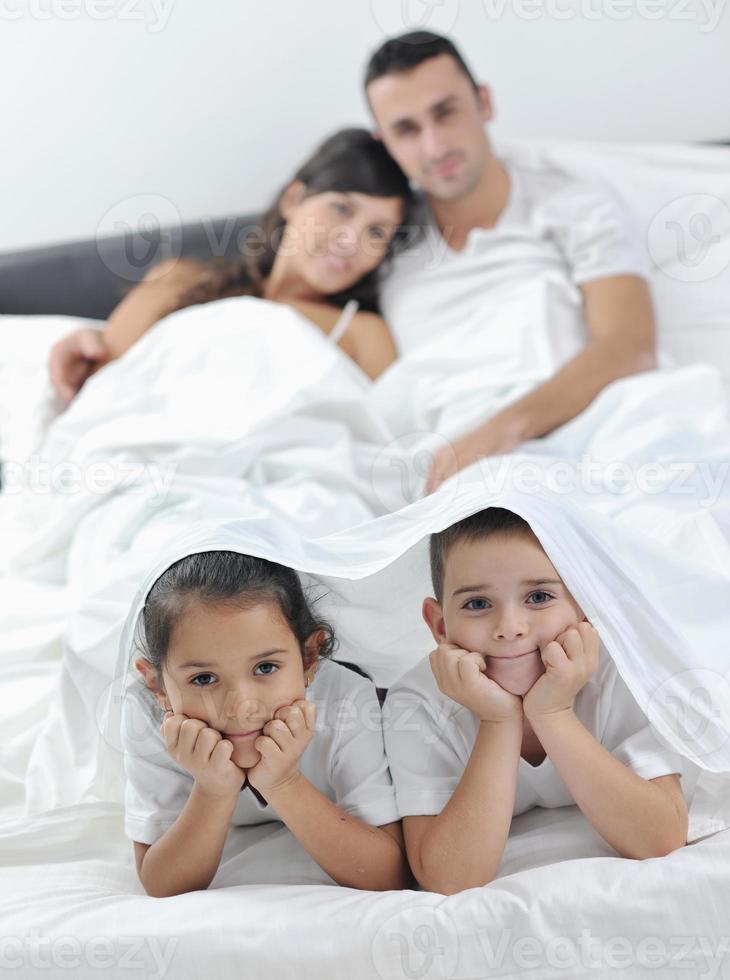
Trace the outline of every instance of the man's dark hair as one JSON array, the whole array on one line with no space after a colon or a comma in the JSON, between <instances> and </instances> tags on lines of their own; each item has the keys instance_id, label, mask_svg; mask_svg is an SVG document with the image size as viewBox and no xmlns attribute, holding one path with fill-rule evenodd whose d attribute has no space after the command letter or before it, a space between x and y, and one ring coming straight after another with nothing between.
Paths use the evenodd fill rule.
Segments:
<instances>
[{"instance_id":1,"label":"man's dark hair","mask_svg":"<svg viewBox=\"0 0 730 980\"><path fill-rule=\"evenodd\" d=\"M431 575L435 598L442 605L446 562L449 554L456 544L463 540L473 541L487 538L497 534L508 535L518 535L533 534L531 527L525 520L510 510L497 507L489 507L459 521L442 531L430 535L430 559Z\"/></svg>"},{"instance_id":2,"label":"man's dark hair","mask_svg":"<svg viewBox=\"0 0 730 980\"><path fill-rule=\"evenodd\" d=\"M405 73L413 69L426 60L445 54L453 58L459 68L477 90L478 84L459 51L449 38L426 31L414 31L387 40L373 53L366 68L364 85L366 89L371 82L385 75Z\"/></svg>"}]
</instances>

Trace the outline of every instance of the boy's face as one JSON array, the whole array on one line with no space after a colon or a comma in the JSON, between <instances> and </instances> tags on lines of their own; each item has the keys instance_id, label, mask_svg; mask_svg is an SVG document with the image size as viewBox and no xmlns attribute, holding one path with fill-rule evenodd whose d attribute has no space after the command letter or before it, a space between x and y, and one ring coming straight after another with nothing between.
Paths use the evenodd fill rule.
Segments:
<instances>
[{"instance_id":1,"label":"boy's face","mask_svg":"<svg viewBox=\"0 0 730 980\"><path fill-rule=\"evenodd\" d=\"M462 199L478 185L491 152L484 125L492 117L492 108L488 89L481 85L477 91L450 55L444 54L428 59L408 72L383 75L369 84L367 94L379 135L390 153L410 180L415 181L426 193L439 200L452 201Z\"/></svg>"},{"instance_id":2,"label":"boy's face","mask_svg":"<svg viewBox=\"0 0 730 980\"><path fill-rule=\"evenodd\" d=\"M565 630L586 618L583 612L564 584L534 535L521 533L508 535L496 534L481 540L458 542L449 553L446 561L442 606L432 597L424 601L423 615L437 642L448 642L485 655L489 675L501 683L500 677L519 671L530 674L541 663L539 651Z\"/></svg>"},{"instance_id":3,"label":"boy's face","mask_svg":"<svg viewBox=\"0 0 730 980\"><path fill-rule=\"evenodd\" d=\"M163 707L168 707L175 713L202 720L234 743L233 761L244 769L254 765L261 758L253 743L266 723L273 718L277 709L305 698L305 668L297 639L273 603L264 602L245 608L192 602L173 628L163 672L163 690L158 689L155 669L142 657L135 663ZM317 655L313 647L306 652L313 658ZM309 670L311 675L316 668L316 661Z\"/></svg>"}]
</instances>

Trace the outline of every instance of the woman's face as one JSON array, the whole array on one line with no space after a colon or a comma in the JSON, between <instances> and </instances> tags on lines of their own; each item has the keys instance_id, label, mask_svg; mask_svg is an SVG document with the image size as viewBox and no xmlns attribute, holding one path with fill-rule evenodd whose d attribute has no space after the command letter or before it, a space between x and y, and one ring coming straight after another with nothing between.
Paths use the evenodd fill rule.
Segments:
<instances>
[{"instance_id":1,"label":"woman's face","mask_svg":"<svg viewBox=\"0 0 730 980\"><path fill-rule=\"evenodd\" d=\"M377 197L355 192L324 192L305 197L304 184L294 184L283 197L281 210L286 222L285 232L277 252L277 260L286 278L298 278L304 288L302 298L319 298L339 293L353 286L382 262L403 215L403 200L397 197Z\"/></svg>"},{"instance_id":2,"label":"woman's face","mask_svg":"<svg viewBox=\"0 0 730 980\"><path fill-rule=\"evenodd\" d=\"M252 746L266 722L273 718L277 709L305 698L305 667L296 637L273 602L259 603L248 608L192 602L174 626L163 668L164 693L158 696L159 703L191 718L200 719L234 743L233 761L243 769L258 763L261 754ZM316 652L308 640L306 655L315 661L307 676L316 670ZM142 658L138 663L150 687L149 668Z\"/></svg>"},{"instance_id":3,"label":"woman's face","mask_svg":"<svg viewBox=\"0 0 730 980\"><path fill-rule=\"evenodd\" d=\"M443 603L440 608L434 599L425 600L424 613L431 628L442 631L442 638L461 647L484 655L487 675L513 694L523 695L544 671L540 651L561 633L585 618L581 609L564 584L534 535L528 534L509 535L495 534L485 539L459 541L448 554L443 585Z\"/></svg>"}]
</instances>

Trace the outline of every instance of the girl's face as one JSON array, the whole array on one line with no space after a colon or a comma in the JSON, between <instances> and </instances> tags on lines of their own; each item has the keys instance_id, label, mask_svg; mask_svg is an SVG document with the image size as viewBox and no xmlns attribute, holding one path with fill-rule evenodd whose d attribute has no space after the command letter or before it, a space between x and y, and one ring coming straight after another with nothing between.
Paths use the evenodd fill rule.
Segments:
<instances>
[{"instance_id":1,"label":"girl's face","mask_svg":"<svg viewBox=\"0 0 730 980\"><path fill-rule=\"evenodd\" d=\"M539 652L566 629L585 619L583 612L562 581L536 538L529 534L509 535L495 534L485 539L472 541L462 540L455 545L447 557L443 589L443 605L439 606L435 599L425 599L424 616L438 642L445 641L484 655L488 675L514 694L523 695L545 670Z\"/></svg>"},{"instance_id":2,"label":"girl's face","mask_svg":"<svg viewBox=\"0 0 730 980\"><path fill-rule=\"evenodd\" d=\"M173 629L162 674L164 691L155 693L159 703L174 712L204 721L234 743L233 761L243 769L253 767L261 755L252 745L266 723L272 719L277 709L305 698L305 679L312 676L316 668L316 633L307 641L306 651L309 667L305 678L305 666L296 637L273 602L262 602L247 608L191 602ZM155 671L143 657L136 662L148 685L154 690Z\"/></svg>"},{"instance_id":3,"label":"girl's face","mask_svg":"<svg viewBox=\"0 0 730 980\"><path fill-rule=\"evenodd\" d=\"M286 222L285 232L279 247L273 273L289 281L296 279L300 284L301 298L316 299L339 293L353 286L382 262L403 214L403 201L396 197L379 197L353 192L325 192L307 196L305 187L300 181L289 186L282 199L280 210Z\"/></svg>"}]
</instances>

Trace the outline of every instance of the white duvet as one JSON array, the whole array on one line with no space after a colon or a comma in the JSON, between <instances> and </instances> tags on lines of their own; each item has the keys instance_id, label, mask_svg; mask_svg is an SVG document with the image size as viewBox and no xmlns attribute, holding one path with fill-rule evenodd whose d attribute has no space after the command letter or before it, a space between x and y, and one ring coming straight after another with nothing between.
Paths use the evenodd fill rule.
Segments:
<instances>
[{"instance_id":1,"label":"white duvet","mask_svg":"<svg viewBox=\"0 0 730 980\"><path fill-rule=\"evenodd\" d=\"M24 977L119 975L190 977L288 976L423 977L586 976L730 976L730 930L722 913L730 877L729 801L723 778L709 773L695 802L693 843L663 859L635 863L619 859L574 808L528 812L515 820L498 881L451 898L417 892L374 894L335 888L283 828L243 828L231 835L215 884L208 892L155 901L142 895L123 830L119 780L103 730L121 627L141 578L157 555L196 521L246 518L263 540L276 541L273 519L306 535L291 563L305 571L338 562L323 608L336 619L344 649L385 687L422 655L429 638L413 607L382 624L360 577L378 569L386 582L393 541L386 538L395 512L449 516L460 487L458 478L419 504L429 447L451 431L443 389L423 384L420 410L428 410L428 427L401 408L398 374L413 379L419 364L395 365L384 384L374 386L313 327L289 310L240 298L182 312L161 323L131 352L92 380L74 406L52 426L37 455L33 490L20 487L33 473L22 457L43 430L49 404L40 386L28 401L30 426L8 425L13 465L0 506L5 564L0 642L0 736L2 965ZM489 460L481 469L486 493L530 485L590 503L636 533L658 536L667 547L721 579L730 564L730 439L720 370L701 364L628 378L609 387L586 412L547 439L528 443L515 458ZM452 338L421 353L426 365L450 356L453 398L477 405L466 367L490 351L468 349L460 367ZM29 349L25 362L37 380L45 352ZM375 518L378 537L346 529ZM725 634L716 638L718 654L728 649Z\"/></svg>"}]
</instances>

